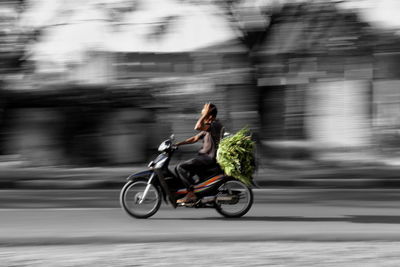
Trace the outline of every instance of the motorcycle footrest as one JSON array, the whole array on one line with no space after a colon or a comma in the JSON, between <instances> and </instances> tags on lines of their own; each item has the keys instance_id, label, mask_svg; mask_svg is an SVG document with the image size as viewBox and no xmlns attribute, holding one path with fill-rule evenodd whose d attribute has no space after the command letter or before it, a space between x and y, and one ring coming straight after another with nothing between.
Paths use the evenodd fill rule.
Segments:
<instances>
[{"instance_id":1,"label":"motorcycle footrest","mask_svg":"<svg viewBox=\"0 0 400 267\"><path fill-rule=\"evenodd\" d=\"M178 203L177 206L184 207L193 207L197 206L200 202L201 201L198 201L194 202L190 202L182 203Z\"/></svg>"}]
</instances>

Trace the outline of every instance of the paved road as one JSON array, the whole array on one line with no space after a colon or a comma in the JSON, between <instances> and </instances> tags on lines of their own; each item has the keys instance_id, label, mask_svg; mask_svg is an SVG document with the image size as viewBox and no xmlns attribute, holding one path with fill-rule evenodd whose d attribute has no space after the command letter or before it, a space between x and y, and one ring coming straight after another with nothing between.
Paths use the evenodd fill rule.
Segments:
<instances>
[{"instance_id":1,"label":"paved road","mask_svg":"<svg viewBox=\"0 0 400 267\"><path fill-rule=\"evenodd\" d=\"M203 267L218 266L241 267L245 266L304 267L312 267L316 266L327 267L383 267L396 267L400 265L399 242L226 242L222 243L208 242L164 242L162 243L108 244L38 246L20 247L6 247L0 248L1 266L58 267L85 267L89 266L106 267L122 267L143 266L147 267L172 266L195 266Z\"/></svg>"},{"instance_id":2,"label":"paved road","mask_svg":"<svg viewBox=\"0 0 400 267\"><path fill-rule=\"evenodd\" d=\"M193 209L181 208L176 210L165 205L154 217L144 220L133 219L118 208L115 199L108 203L111 207L105 208L85 207L25 209L21 208L14 209L4 208L0 210L0 245L43 244L122 243L181 241L198 240L206 242L225 241L339 241L354 241L377 240L400 241L400 193L395 190L376 190L369 192L362 190L280 190L262 190L256 192L256 203L248 214L241 219L229 220L223 218L212 209ZM98 193L98 198L103 194Z\"/></svg>"},{"instance_id":3,"label":"paved road","mask_svg":"<svg viewBox=\"0 0 400 267\"><path fill-rule=\"evenodd\" d=\"M400 266L400 190L329 190L307 189L270 189L255 191L256 203L249 213L241 219L229 220L222 218L214 210L174 209L166 205L152 218L145 220L132 219L118 207L118 190L80 190L38 191L34 190L0 191L0 266L49 266L53 267L86 266L173 266L187 264L198 266L369 266Z\"/></svg>"}]
</instances>

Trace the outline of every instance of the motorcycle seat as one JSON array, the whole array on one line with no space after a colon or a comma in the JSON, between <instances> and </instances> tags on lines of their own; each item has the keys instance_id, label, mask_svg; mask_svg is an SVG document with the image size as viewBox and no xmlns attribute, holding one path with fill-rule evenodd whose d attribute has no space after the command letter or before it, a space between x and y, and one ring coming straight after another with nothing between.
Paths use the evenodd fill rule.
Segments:
<instances>
[{"instance_id":1,"label":"motorcycle seat","mask_svg":"<svg viewBox=\"0 0 400 267\"><path fill-rule=\"evenodd\" d=\"M224 173L223 172L219 165L216 164L216 166L209 168L205 170L201 173L200 173L195 176L198 176L198 180L195 179L196 183L196 184L204 181L213 176L220 174Z\"/></svg>"}]
</instances>

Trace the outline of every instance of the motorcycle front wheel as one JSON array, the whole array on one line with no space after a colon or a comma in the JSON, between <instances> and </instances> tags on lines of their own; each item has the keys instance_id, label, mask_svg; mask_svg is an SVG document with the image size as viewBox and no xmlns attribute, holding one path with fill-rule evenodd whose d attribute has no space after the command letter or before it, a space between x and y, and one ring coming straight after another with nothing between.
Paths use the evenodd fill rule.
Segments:
<instances>
[{"instance_id":1,"label":"motorcycle front wheel","mask_svg":"<svg viewBox=\"0 0 400 267\"><path fill-rule=\"evenodd\" d=\"M215 206L216 211L225 217L230 218L237 218L242 216L246 214L250 209L253 203L253 194L251 189L247 186L241 182L237 180L229 180L223 184L218 188L217 199ZM218 199L228 199L228 201L218 201Z\"/></svg>"},{"instance_id":2,"label":"motorcycle front wheel","mask_svg":"<svg viewBox=\"0 0 400 267\"><path fill-rule=\"evenodd\" d=\"M120 195L120 203L123 209L130 215L136 218L142 219L151 217L157 212L161 205L162 199L161 193L158 187L151 184L150 183L148 191L144 200L142 202L143 195L147 186L147 182L145 179L129 181L122 189Z\"/></svg>"}]
</instances>

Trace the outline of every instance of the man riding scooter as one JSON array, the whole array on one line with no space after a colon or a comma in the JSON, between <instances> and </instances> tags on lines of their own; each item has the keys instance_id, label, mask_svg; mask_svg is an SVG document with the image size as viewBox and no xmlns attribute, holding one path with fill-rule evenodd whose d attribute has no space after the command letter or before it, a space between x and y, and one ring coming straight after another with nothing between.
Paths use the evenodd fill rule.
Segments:
<instances>
[{"instance_id":1,"label":"man riding scooter","mask_svg":"<svg viewBox=\"0 0 400 267\"><path fill-rule=\"evenodd\" d=\"M174 145L178 146L195 143L203 139L203 144L196 157L183 162L179 164L176 169L178 175L186 187L188 192L186 196L176 201L178 204L183 203L191 203L196 202L197 198L193 190L194 185L193 176L202 172L202 170L215 167L217 164L216 159L216 155L221 136L221 132L223 128L222 124L217 119L217 109L215 105L211 103L206 103L201 111L201 115L196 124L194 129L201 132L196 135Z\"/></svg>"}]
</instances>

